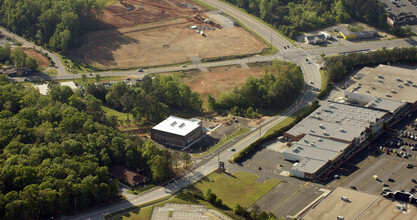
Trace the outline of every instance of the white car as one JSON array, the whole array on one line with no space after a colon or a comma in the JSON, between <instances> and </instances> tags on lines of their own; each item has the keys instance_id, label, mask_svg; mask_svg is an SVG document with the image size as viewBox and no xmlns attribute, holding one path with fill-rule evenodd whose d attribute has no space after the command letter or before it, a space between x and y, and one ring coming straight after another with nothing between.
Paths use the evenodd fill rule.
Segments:
<instances>
[{"instance_id":1,"label":"white car","mask_svg":"<svg viewBox=\"0 0 417 220\"><path fill-rule=\"evenodd\" d=\"M137 69L137 72L143 72L143 70L141 69Z\"/></svg>"}]
</instances>

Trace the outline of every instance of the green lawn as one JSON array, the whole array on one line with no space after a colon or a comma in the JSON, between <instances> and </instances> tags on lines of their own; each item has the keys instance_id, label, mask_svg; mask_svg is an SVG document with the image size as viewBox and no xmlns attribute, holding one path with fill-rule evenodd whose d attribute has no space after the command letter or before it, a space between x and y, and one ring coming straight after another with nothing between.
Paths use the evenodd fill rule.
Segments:
<instances>
[{"instance_id":1,"label":"green lawn","mask_svg":"<svg viewBox=\"0 0 417 220\"><path fill-rule=\"evenodd\" d=\"M219 197L224 201L222 202L232 208L236 202L245 207L249 207L280 182L280 181L275 179L271 179L263 183L255 182L258 177L256 175L247 173L239 172L232 175L221 173L213 172L205 178L196 183L195 186L201 190L204 193L209 189Z\"/></svg>"},{"instance_id":2,"label":"green lawn","mask_svg":"<svg viewBox=\"0 0 417 220\"><path fill-rule=\"evenodd\" d=\"M105 106L101 106L102 110L108 115L110 116L112 115L116 116L118 120L120 120L125 121L127 118L127 114L122 112L117 111L113 109L109 108Z\"/></svg>"},{"instance_id":3,"label":"green lawn","mask_svg":"<svg viewBox=\"0 0 417 220\"><path fill-rule=\"evenodd\" d=\"M47 73L49 75L58 75L58 73L57 69L53 68L50 69L44 72Z\"/></svg>"},{"instance_id":4,"label":"green lawn","mask_svg":"<svg viewBox=\"0 0 417 220\"><path fill-rule=\"evenodd\" d=\"M117 81L121 81L127 78L126 76L115 76L105 77L101 76L100 79L100 83L106 82ZM86 74L87 76L87 82L85 83L96 83L96 79L93 77ZM84 84L83 80L80 78L76 79L73 79L74 83L83 84ZM69 80L58 80L61 82L65 81L69 81Z\"/></svg>"},{"instance_id":5,"label":"green lawn","mask_svg":"<svg viewBox=\"0 0 417 220\"><path fill-rule=\"evenodd\" d=\"M193 157L201 157L207 155L215 150L221 146L226 143L230 140L234 138L249 132L251 130L248 128L244 127L240 127L239 130L238 130L232 134L228 136L224 139L220 141L215 145L211 147L211 148L204 152L197 154L193 154Z\"/></svg>"},{"instance_id":6,"label":"green lawn","mask_svg":"<svg viewBox=\"0 0 417 220\"><path fill-rule=\"evenodd\" d=\"M258 176L251 174L238 172L232 175L214 172L193 185L190 191L205 193L209 188L219 197L223 200L223 203L232 208L236 202L245 207L249 207L280 182L279 180L271 179L263 183L255 182ZM133 209L129 212L119 215L116 214L107 216L106 219L124 220L128 219L133 220L145 220L150 218L154 206L163 206L167 203L194 204L200 204L205 206L210 209L216 209L221 212L225 210L219 210L206 201L199 199L195 199L185 196L186 194L179 193L175 196L168 199L164 198L154 203L148 203Z\"/></svg>"},{"instance_id":7,"label":"green lawn","mask_svg":"<svg viewBox=\"0 0 417 220\"><path fill-rule=\"evenodd\" d=\"M104 5L107 6L113 5L117 0L102 0L105 2Z\"/></svg>"},{"instance_id":8,"label":"green lawn","mask_svg":"<svg viewBox=\"0 0 417 220\"><path fill-rule=\"evenodd\" d=\"M290 124L295 120L295 116L294 115L286 118L282 121L274 126L266 132L263 136L265 136L269 135L282 128Z\"/></svg>"}]
</instances>

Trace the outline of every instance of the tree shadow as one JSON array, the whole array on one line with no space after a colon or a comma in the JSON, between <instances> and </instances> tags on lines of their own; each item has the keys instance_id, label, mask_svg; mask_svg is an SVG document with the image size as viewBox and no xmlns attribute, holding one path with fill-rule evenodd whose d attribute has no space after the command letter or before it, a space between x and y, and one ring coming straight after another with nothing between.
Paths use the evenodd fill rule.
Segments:
<instances>
[{"instance_id":1,"label":"tree shadow","mask_svg":"<svg viewBox=\"0 0 417 220\"><path fill-rule=\"evenodd\" d=\"M73 49L66 54L77 62L89 64L98 64L104 66L113 66L117 65L113 52L117 50L126 45L138 44L141 42L134 38L128 36L124 33L117 29L110 29L106 30L101 30L88 33L82 36L78 44L79 47Z\"/></svg>"}]
</instances>

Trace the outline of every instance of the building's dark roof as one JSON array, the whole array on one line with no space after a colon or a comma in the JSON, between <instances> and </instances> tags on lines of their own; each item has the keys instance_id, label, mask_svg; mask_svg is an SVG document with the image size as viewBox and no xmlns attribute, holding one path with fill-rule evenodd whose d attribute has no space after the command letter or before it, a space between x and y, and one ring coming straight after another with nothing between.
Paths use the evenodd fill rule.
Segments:
<instances>
[{"instance_id":1,"label":"building's dark roof","mask_svg":"<svg viewBox=\"0 0 417 220\"><path fill-rule=\"evenodd\" d=\"M133 186L145 183L149 181L150 180L149 178L131 170L130 170L124 166L117 165L113 165L115 166L110 167L109 172L116 177L125 183L129 184L129 185Z\"/></svg>"},{"instance_id":2,"label":"building's dark roof","mask_svg":"<svg viewBox=\"0 0 417 220\"><path fill-rule=\"evenodd\" d=\"M315 36L313 35L311 36L306 36L307 40L314 40Z\"/></svg>"},{"instance_id":3,"label":"building's dark roof","mask_svg":"<svg viewBox=\"0 0 417 220\"><path fill-rule=\"evenodd\" d=\"M399 191L396 191L394 195L395 200L405 202L409 202L410 200L410 198L412 195L408 193Z\"/></svg>"}]
</instances>

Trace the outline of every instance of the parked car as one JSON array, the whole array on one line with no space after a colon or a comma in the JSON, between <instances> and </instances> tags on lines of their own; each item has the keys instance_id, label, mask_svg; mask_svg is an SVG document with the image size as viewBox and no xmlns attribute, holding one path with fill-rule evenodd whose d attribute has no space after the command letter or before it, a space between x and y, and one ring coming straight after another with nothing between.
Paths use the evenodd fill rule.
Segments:
<instances>
[{"instance_id":1,"label":"parked car","mask_svg":"<svg viewBox=\"0 0 417 220\"><path fill-rule=\"evenodd\" d=\"M388 188L390 187L385 187L384 186L383 191L392 191Z\"/></svg>"},{"instance_id":2,"label":"parked car","mask_svg":"<svg viewBox=\"0 0 417 220\"><path fill-rule=\"evenodd\" d=\"M144 71L140 68L136 70L138 71L136 72L142 72Z\"/></svg>"},{"instance_id":3,"label":"parked car","mask_svg":"<svg viewBox=\"0 0 417 220\"><path fill-rule=\"evenodd\" d=\"M417 181L414 179L411 180L412 182L417 184Z\"/></svg>"},{"instance_id":4,"label":"parked car","mask_svg":"<svg viewBox=\"0 0 417 220\"><path fill-rule=\"evenodd\" d=\"M392 178L391 178L386 179L390 182L394 182L396 181Z\"/></svg>"},{"instance_id":5,"label":"parked car","mask_svg":"<svg viewBox=\"0 0 417 220\"><path fill-rule=\"evenodd\" d=\"M351 189L356 190L358 189L354 186L351 186Z\"/></svg>"},{"instance_id":6,"label":"parked car","mask_svg":"<svg viewBox=\"0 0 417 220\"><path fill-rule=\"evenodd\" d=\"M381 184L385 187L389 187L390 186L386 183Z\"/></svg>"},{"instance_id":7,"label":"parked car","mask_svg":"<svg viewBox=\"0 0 417 220\"><path fill-rule=\"evenodd\" d=\"M413 166L412 164L407 164L406 167L410 169L414 167Z\"/></svg>"}]
</instances>

